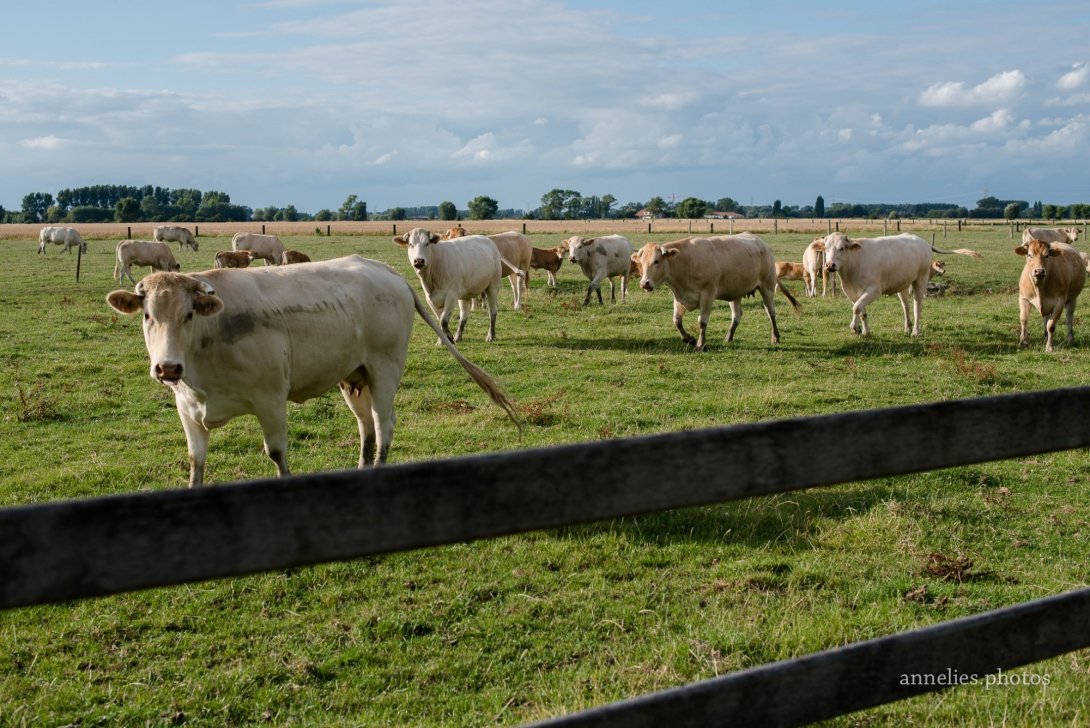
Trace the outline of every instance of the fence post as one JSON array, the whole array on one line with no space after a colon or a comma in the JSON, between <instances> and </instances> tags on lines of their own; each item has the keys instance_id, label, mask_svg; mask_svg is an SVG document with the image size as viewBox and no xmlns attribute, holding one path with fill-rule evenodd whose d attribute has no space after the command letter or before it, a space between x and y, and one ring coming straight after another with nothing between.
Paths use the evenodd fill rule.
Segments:
<instances>
[{"instance_id":1,"label":"fence post","mask_svg":"<svg viewBox=\"0 0 1090 728\"><path fill-rule=\"evenodd\" d=\"M79 282L81 266L82 251L83 247L78 245L77 254L77 261L76 282Z\"/></svg>"},{"instance_id":2,"label":"fence post","mask_svg":"<svg viewBox=\"0 0 1090 728\"><path fill-rule=\"evenodd\" d=\"M900 232L901 228L901 222L899 218L897 221L897 231Z\"/></svg>"},{"instance_id":3,"label":"fence post","mask_svg":"<svg viewBox=\"0 0 1090 728\"><path fill-rule=\"evenodd\" d=\"M832 224L830 219L827 219L827 235L832 233Z\"/></svg>"},{"instance_id":4,"label":"fence post","mask_svg":"<svg viewBox=\"0 0 1090 728\"><path fill-rule=\"evenodd\" d=\"M331 233L330 232L330 227L331 227L328 223L327 225L327 237L329 237Z\"/></svg>"},{"instance_id":5,"label":"fence post","mask_svg":"<svg viewBox=\"0 0 1090 728\"><path fill-rule=\"evenodd\" d=\"M714 233L714 222L711 222L710 225L710 233ZM1084 238L1085 236L1085 231L1084 233Z\"/></svg>"},{"instance_id":6,"label":"fence post","mask_svg":"<svg viewBox=\"0 0 1090 728\"><path fill-rule=\"evenodd\" d=\"M958 219L958 232L960 233L962 230L962 220L960 219Z\"/></svg>"},{"instance_id":7,"label":"fence post","mask_svg":"<svg viewBox=\"0 0 1090 728\"><path fill-rule=\"evenodd\" d=\"M774 219L774 234L778 234L778 220Z\"/></svg>"},{"instance_id":8,"label":"fence post","mask_svg":"<svg viewBox=\"0 0 1090 728\"><path fill-rule=\"evenodd\" d=\"M947 222L945 219L943 222L943 228L944 238L948 237L947 236Z\"/></svg>"},{"instance_id":9,"label":"fence post","mask_svg":"<svg viewBox=\"0 0 1090 728\"><path fill-rule=\"evenodd\" d=\"M836 231L839 232L839 219L836 223Z\"/></svg>"},{"instance_id":10,"label":"fence post","mask_svg":"<svg viewBox=\"0 0 1090 728\"><path fill-rule=\"evenodd\" d=\"M127 237L128 239L132 239L131 230L131 226L128 226L127 229Z\"/></svg>"},{"instance_id":11,"label":"fence post","mask_svg":"<svg viewBox=\"0 0 1090 728\"><path fill-rule=\"evenodd\" d=\"M199 237L199 226L195 225L194 236L195 237Z\"/></svg>"},{"instance_id":12,"label":"fence post","mask_svg":"<svg viewBox=\"0 0 1090 728\"><path fill-rule=\"evenodd\" d=\"M691 218L688 222L688 232L691 236L692 230L692 222Z\"/></svg>"},{"instance_id":13,"label":"fence post","mask_svg":"<svg viewBox=\"0 0 1090 728\"><path fill-rule=\"evenodd\" d=\"M265 224L262 224L262 234L263 236L266 232Z\"/></svg>"},{"instance_id":14,"label":"fence post","mask_svg":"<svg viewBox=\"0 0 1090 728\"><path fill-rule=\"evenodd\" d=\"M883 220L884 228L883 234L888 236L888 218Z\"/></svg>"},{"instance_id":15,"label":"fence post","mask_svg":"<svg viewBox=\"0 0 1090 728\"><path fill-rule=\"evenodd\" d=\"M729 234L733 235L733 218L729 218Z\"/></svg>"},{"instance_id":16,"label":"fence post","mask_svg":"<svg viewBox=\"0 0 1090 728\"><path fill-rule=\"evenodd\" d=\"M393 226L393 235L397 235L396 223L394 223Z\"/></svg>"},{"instance_id":17,"label":"fence post","mask_svg":"<svg viewBox=\"0 0 1090 728\"><path fill-rule=\"evenodd\" d=\"M526 232L526 224L524 221L522 225L522 231L524 235Z\"/></svg>"},{"instance_id":18,"label":"fence post","mask_svg":"<svg viewBox=\"0 0 1090 728\"><path fill-rule=\"evenodd\" d=\"M650 235L651 231L652 223L650 222L648 222L648 232Z\"/></svg>"}]
</instances>

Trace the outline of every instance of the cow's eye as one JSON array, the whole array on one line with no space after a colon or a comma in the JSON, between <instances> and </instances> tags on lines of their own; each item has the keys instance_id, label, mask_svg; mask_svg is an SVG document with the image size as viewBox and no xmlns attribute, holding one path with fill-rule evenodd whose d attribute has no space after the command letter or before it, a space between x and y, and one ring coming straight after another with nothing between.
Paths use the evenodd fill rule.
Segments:
<instances>
[{"instance_id":1,"label":"cow's eye","mask_svg":"<svg viewBox=\"0 0 1090 728\"><path fill-rule=\"evenodd\" d=\"M653 264L656 265L658 265L660 261L659 260L655 260Z\"/></svg>"},{"instance_id":2,"label":"cow's eye","mask_svg":"<svg viewBox=\"0 0 1090 728\"><path fill-rule=\"evenodd\" d=\"M185 319L187 323L191 321L193 317L193 313L191 310L187 315Z\"/></svg>"},{"instance_id":3,"label":"cow's eye","mask_svg":"<svg viewBox=\"0 0 1090 728\"><path fill-rule=\"evenodd\" d=\"M144 321L148 322L149 321L151 320L150 313L149 315L146 311L144 314Z\"/></svg>"}]
</instances>

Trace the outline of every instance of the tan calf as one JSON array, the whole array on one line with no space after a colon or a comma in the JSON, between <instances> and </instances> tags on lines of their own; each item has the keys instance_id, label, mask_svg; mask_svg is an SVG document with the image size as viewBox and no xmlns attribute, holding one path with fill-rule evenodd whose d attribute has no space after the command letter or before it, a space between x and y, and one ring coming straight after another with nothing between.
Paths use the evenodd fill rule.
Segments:
<instances>
[{"instance_id":1,"label":"tan calf","mask_svg":"<svg viewBox=\"0 0 1090 728\"><path fill-rule=\"evenodd\" d=\"M543 249L533 248L531 252L531 258L530 269L544 269L547 273L549 286L557 287L557 282L556 275L564 259L567 250L563 245L548 249Z\"/></svg>"},{"instance_id":2,"label":"tan calf","mask_svg":"<svg viewBox=\"0 0 1090 728\"><path fill-rule=\"evenodd\" d=\"M1067 345L1074 345L1073 322L1076 300L1085 285L1087 274L1087 262L1080 253L1067 243L1033 240L1014 249L1015 253L1026 258L1019 284L1020 324L1020 346L1028 346L1027 323L1031 304L1039 311L1044 325L1046 340L1046 352L1052 352L1055 327L1062 311L1066 311Z\"/></svg>"},{"instance_id":3,"label":"tan calf","mask_svg":"<svg viewBox=\"0 0 1090 728\"><path fill-rule=\"evenodd\" d=\"M290 264L307 263L312 262L310 258L307 254L291 249L286 249L284 252L284 264Z\"/></svg>"},{"instance_id":4,"label":"tan calf","mask_svg":"<svg viewBox=\"0 0 1090 728\"><path fill-rule=\"evenodd\" d=\"M215 254L214 269L233 268L247 268L256 257L253 251L244 250L238 251L220 251Z\"/></svg>"},{"instance_id":5,"label":"tan calf","mask_svg":"<svg viewBox=\"0 0 1090 728\"><path fill-rule=\"evenodd\" d=\"M760 293L772 327L772 343L779 343L780 337L776 321L773 297L778 283L775 262L771 249L764 241L752 234L709 238L689 238L664 244L649 243L631 257L642 266L641 288L651 293L658 285L666 285L674 294L674 323L684 342L695 345L695 351L705 351L706 331L714 300L729 301L733 320L724 342L731 343L742 315L741 299L756 290ZM695 339L684 330L682 323L683 314L699 309L699 338ZM784 293L796 311L801 310L797 301L785 288Z\"/></svg>"}]
</instances>

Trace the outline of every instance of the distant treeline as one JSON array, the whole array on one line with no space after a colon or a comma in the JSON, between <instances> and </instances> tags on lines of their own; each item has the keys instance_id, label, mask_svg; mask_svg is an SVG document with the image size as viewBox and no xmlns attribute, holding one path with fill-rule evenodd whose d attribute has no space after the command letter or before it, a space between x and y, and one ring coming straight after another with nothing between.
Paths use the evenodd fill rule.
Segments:
<instances>
[{"instance_id":1,"label":"distant treeline","mask_svg":"<svg viewBox=\"0 0 1090 728\"><path fill-rule=\"evenodd\" d=\"M953 203L833 203L827 206L820 195L811 206L783 206L778 199L771 205L744 205L727 196L713 201L690 197L677 202L656 196L645 202L630 202L620 205L612 194L583 196L579 191L557 188L542 196L540 206L533 210L500 209L496 199L480 195L460 210L449 200L433 206L394 207L371 215L372 219L391 220L539 219L543 220L629 218L644 216L698 219L712 212L741 214L749 218L969 218L1062 220L1090 218L1090 204L1061 205L986 197L978 200L973 210ZM55 195L35 191L23 197L21 210L9 211L0 206L0 222L21 223L168 222L317 221L322 222L338 220L363 221L369 219L367 204L351 194L337 210L325 208L313 214L299 211L294 205L253 208L231 203L228 193L187 188L173 189L158 186L96 185L61 190Z\"/></svg>"}]
</instances>

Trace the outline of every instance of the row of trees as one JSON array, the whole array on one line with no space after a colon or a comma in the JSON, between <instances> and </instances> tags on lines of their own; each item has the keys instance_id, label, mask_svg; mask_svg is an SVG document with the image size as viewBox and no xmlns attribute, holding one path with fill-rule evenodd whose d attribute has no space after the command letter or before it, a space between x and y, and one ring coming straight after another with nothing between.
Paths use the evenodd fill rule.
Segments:
<instances>
[{"instance_id":1,"label":"row of trees","mask_svg":"<svg viewBox=\"0 0 1090 728\"><path fill-rule=\"evenodd\" d=\"M658 217L699 219L709 212L739 212L751 218L875 218L888 217L1031 219L1057 220L1090 218L1090 204L1073 204L1069 206L984 197L971 209L952 203L875 203L869 204L835 203L828 206L820 195L811 206L784 206L779 199L771 205L743 205L728 196L714 201L688 197L678 202L656 196L645 202L630 202L619 206L613 194L584 196L579 191L556 188L542 196L540 207L528 212L514 209L500 209L496 199L481 195L468 202L466 209L460 210L449 200L435 206L395 207L369 217L379 220L436 219L442 220L533 219L551 220L578 219L633 218L643 209ZM232 203L228 193L185 188L173 189L154 186L95 185L59 191L55 199L50 193L35 192L24 196L21 211L8 211L0 206L0 222L15 223L172 222L309 221L368 221L367 203L351 194L337 210L323 209L312 215L300 211L293 205L253 209Z\"/></svg>"}]
</instances>

